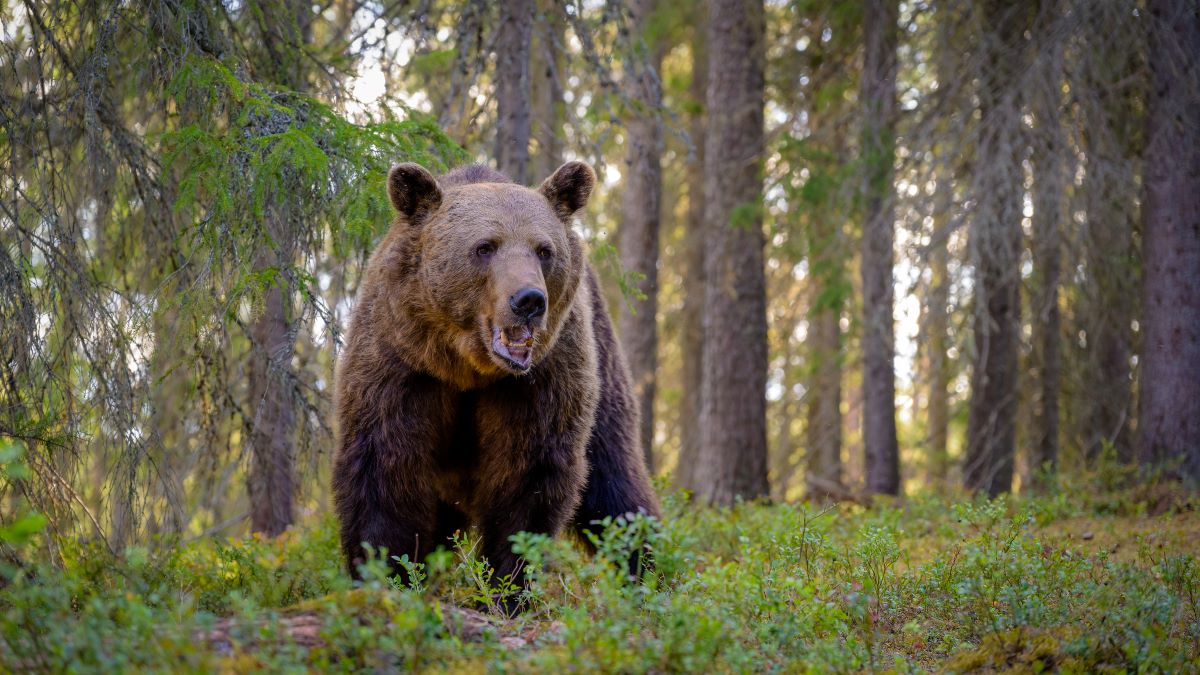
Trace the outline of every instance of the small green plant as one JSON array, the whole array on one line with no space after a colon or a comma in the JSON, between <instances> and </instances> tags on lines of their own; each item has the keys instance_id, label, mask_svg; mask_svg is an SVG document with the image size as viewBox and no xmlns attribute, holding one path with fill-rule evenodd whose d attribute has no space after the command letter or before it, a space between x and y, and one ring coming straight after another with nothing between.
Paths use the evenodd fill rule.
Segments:
<instances>
[{"instance_id":1,"label":"small green plant","mask_svg":"<svg viewBox=\"0 0 1200 675\"><path fill-rule=\"evenodd\" d=\"M0 521L0 553L8 552L8 555L0 555L0 579L11 579L20 572L19 567L13 563L46 526L48 521L43 515L28 508L23 499L15 499L9 513L5 513ZM24 462L24 446L9 439L0 438L0 484L16 487L31 476L31 470Z\"/></svg>"},{"instance_id":2,"label":"small green plant","mask_svg":"<svg viewBox=\"0 0 1200 675\"><path fill-rule=\"evenodd\" d=\"M1200 665L1200 573L1194 536L1200 514L1115 515L1098 495L1088 504L1063 505L1058 494L1028 499L950 501L923 495L903 504L815 508L805 505L745 503L722 509L701 508L677 493L663 495L663 519L619 518L598 524L586 543L525 533L513 537L513 548L525 561L526 588L497 576L477 551L478 537L462 532L448 547L418 562L370 550L355 582L345 574L335 524L329 517L309 522L275 539L159 541L113 553L100 541L63 543L59 564L29 564L0 588L0 671L430 671L811 672L970 670L1188 672ZM1084 520L1087 528L1115 533L1106 543L1063 535ZM654 566L631 579L630 561L652 557ZM402 583L388 561L405 569Z\"/></svg>"}]
</instances>

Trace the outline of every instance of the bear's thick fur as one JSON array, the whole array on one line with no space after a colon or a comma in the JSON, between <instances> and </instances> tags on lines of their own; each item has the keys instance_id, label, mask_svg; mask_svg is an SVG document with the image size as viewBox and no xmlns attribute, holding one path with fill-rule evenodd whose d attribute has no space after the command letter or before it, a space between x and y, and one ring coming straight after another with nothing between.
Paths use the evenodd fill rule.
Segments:
<instances>
[{"instance_id":1,"label":"bear's thick fur","mask_svg":"<svg viewBox=\"0 0 1200 675\"><path fill-rule=\"evenodd\" d=\"M604 517L641 512L657 517L659 509L643 462L628 371L613 332L596 276L569 221L589 198L596 176L587 164L570 161L533 191L481 165L458 169L438 180L415 163L396 166L389 175L388 191L399 216L370 259L358 296L337 378L338 447L333 470L333 491L343 551L352 574L365 555L362 543L417 561L469 525L479 528L483 552L498 574L522 581L520 559L512 553L509 537L520 530L555 535L567 527L583 530Z\"/></svg>"}]
</instances>

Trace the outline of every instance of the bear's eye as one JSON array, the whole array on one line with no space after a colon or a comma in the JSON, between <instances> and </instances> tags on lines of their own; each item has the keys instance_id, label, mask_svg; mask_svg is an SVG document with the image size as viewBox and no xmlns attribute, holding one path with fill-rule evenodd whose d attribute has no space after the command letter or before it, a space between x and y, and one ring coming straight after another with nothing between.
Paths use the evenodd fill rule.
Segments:
<instances>
[{"instance_id":1,"label":"bear's eye","mask_svg":"<svg viewBox=\"0 0 1200 675\"><path fill-rule=\"evenodd\" d=\"M553 256L553 252L549 246L542 245L537 250L537 255L540 260L545 261L550 260Z\"/></svg>"},{"instance_id":2,"label":"bear's eye","mask_svg":"<svg viewBox=\"0 0 1200 675\"><path fill-rule=\"evenodd\" d=\"M475 253L477 256L485 258L493 255L496 251L495 245L491 242L482 242L476 246Z\"/></svg>"}]
</instances>

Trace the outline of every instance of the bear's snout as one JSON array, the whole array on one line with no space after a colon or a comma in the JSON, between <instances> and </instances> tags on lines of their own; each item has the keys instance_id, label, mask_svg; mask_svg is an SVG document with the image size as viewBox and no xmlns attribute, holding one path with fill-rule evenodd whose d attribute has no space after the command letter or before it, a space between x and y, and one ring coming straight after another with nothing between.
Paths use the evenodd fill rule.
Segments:
<instances>
[{"instance_id":1,"label":"bear's snout","mask_svg":"<svg viewBox=\"0 0 1200 675\"><path fill-rule=\"evenodd\" d=\"M505 365L518 372L526 372L532 365L534 350L537 340L535 333L544 324L548 305L547 293L537 286L525 285L507 298L508 309L497 312L502 315L512 314L492 325L492 351Z\"/></svg>"},{"instance_id":2,"label":"bear's snout","mask_svg":"<svg viewBox=\"0 0 1200 675\"><path fill-rule=\"evenodd\" d=\"M509 300L510 307L518 319L529 322L544 315L546 308L546 294L539 288L527 287L519 290Z\"/></svg>"}]
</instances>

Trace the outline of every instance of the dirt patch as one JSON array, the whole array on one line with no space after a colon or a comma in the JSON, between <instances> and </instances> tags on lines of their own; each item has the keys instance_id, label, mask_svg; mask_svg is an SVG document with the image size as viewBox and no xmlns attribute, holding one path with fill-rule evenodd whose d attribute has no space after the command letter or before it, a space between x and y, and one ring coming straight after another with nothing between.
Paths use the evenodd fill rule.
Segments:
<instances>
[{"instance_id":1,"label":"dirt patch","mask_svg":"<svg viewBox=\"0 0 1200 675\"><path fill-rule=\"evenodd\" d=\"M285 610L283 616L271 618L226 617L219 620L211 629L197 634L197 639L207 643L218 653L225 656L231 655L238 649L261 647L264 642L291 644L307 649L321 648L327 646L323 631L326 621L324 612L307 609ZM463 641L478 642L493 638L508 649L523 649L540 640L557 635L562 629L562 624L556 621L510 620L459 606L444 604L439 609L447 633ZM260 636L248 640L246 636Z\"/></svg>"},{"instance_id":2,"label":"dirt patch","mask_svg":"<svg viewBox=\"0 0 1200 675\"><path fill-rule=\"evenodd\" d=\"M1161 550L1200 555L1200 513L1193 511L1183 511L1154 516L1102 517L1081 517L1059 521L1039 530L1038 535L1046 544L1059 543L1086 554L1093 555L1105 552L1113 559L1123 562L1139 562L1139 550L1144 544L1153 552Z\"/></svg>"}]
</instances>

